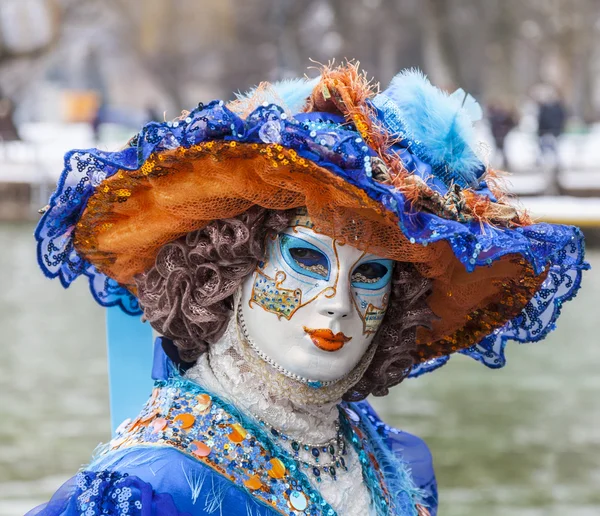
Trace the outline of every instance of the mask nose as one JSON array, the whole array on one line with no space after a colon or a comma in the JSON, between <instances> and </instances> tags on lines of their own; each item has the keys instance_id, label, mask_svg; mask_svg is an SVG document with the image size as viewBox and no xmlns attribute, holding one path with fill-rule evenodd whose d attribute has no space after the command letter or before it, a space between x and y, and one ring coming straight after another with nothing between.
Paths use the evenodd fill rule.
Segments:
<instances>
[{"instance_id":1,"label":"mask nose","mask_svg":"<svg viewBox=\"0 0 600 516\"><path fill-rule=\"evenodd\" d=\"M337 288L332 288L322 296L319 303L318 312L319 314L330 318L334 320L338 320L346 318L350 315L352 308L352 303L350 289L338 286Z\"/></svg>"}]
</instances>

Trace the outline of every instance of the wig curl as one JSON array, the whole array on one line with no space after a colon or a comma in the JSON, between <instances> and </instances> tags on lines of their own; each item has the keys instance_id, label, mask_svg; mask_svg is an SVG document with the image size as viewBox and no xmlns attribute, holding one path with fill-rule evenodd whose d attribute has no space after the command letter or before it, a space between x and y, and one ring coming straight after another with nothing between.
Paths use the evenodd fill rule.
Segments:
<instances>
[{"instance_id":1,"label":"wig curl","mask_svg":"<svg viewBox=\"0 0 600 516\"><path fill-rule=\"evenodd\" d=\"M147 321L160 333L174 342L183 361L192 363L223 335L233 311L233 295L265 255L265 236L269 233L278 233L287 227L294 211L273 211L256 206L233 218L216 220L204 227L163 246L158 254L153 267L135 278L139 301ZM401 382L409 373L414 363L413 353L416 348L416 331L418 326L428 326L434 316L425 301L431 290L431 282L419 274L412 264L396 262L387 312L375 338L377 349L371 363L362 377L343 397L346 401L358 401L370 395L383 396L389 392L389 388Z\"/></svg>"}]
</instances>

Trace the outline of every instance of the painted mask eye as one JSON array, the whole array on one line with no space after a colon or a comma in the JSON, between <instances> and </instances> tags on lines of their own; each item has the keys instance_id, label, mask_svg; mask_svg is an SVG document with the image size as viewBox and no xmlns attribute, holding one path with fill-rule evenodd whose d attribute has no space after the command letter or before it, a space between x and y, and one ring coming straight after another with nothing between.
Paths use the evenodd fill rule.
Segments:
<instances>
[{"instance_id":1,"label":"painted mask eye","mask_svg":"<svg viewBox=\"0 0 600 516\"><path fill-rule=\"evenodd\" d=\"M374 290L382 288L388 284L391 278L391 274L393 266L393 262L390 260L380 260L361 263L353 272L351 278L352 285L359 288Z\"/></svg>"},{"instance_id":2,"label":"painted mask eye","mask_svg":"<svg viewBox=\"0 0 600 516\"><path fill-rule=\"evenodd\" d=\"M289 250L290 254L300 267L316 272L323 276L327 276L327 261L324 255L320 252L311 249L303 248L291 248Z\"/></svg>"},{"instance_id":3,"label":"painted mask eye","mask_svg":"<svg viewBox=\"0 0 600 516\"><path fill-rule=\"evenodd\" d=\"M285 234L281 235L280 244L282 255L287 264L296 272L305 275L318 279L329 279L329 261L326 255L315 246L301 239Z\"/></svg>"}]
</instances>

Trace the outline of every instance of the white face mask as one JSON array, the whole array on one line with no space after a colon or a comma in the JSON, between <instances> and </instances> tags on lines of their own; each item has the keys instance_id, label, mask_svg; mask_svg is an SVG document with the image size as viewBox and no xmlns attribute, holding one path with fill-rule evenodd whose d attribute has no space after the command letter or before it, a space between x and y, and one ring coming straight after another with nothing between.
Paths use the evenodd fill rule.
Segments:
<instances>
[{"instance_id":1,"label":"white face mask","mask_svg":"<svg viewBox=\"0 0 600 516\"><path fill-rule=\"evenodd\" d=\"M298 225L290 227L275 237L267 237L265 262L259 264L254 274L248 276L242 286L241 308L247 336L255 348L273 364L302 379L317 382L315 386L342 378L355 368L367 350L385 314L390 291L393 261L369 254L300 225L300 219Z\"/></svg>"}]
</instances>

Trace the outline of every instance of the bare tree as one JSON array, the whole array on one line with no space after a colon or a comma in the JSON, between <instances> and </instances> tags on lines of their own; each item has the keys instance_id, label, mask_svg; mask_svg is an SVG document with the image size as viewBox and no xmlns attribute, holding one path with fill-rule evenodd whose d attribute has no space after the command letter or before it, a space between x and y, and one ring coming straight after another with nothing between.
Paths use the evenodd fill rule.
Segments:
<instances>
[{"instance_id":1,"label":"bare tree","mask_svg":"<svg viewBox=\"0 0 600 516\"><path fill-rule=\"evenodd\" d=\"M68 9L70 4L61 5L55 0L26 0L22 2L0 3L0 89L10 96L16 96L25 82L35 75L40 63L56 44L59 38L63 10Z\"/></svg>"},{"instance_id":2,"label":"bare tree","mask_svg":"<svg viewBox=\"0 0 600 516\"><path fill-rule=\"evenodd\" d=\"M598 0L304 0L46 0L15 0L12 5L52 5L53 35L49 44L17 54L0 46L0 86L20 94L24 82L42 74L49 67L66 67L65 60L55 56L70 46L84 47L98 56L98 65L113 91L117 81L121 99L128 98L139 107L142 90L153 87L171 113L208 98L226 95L234 88L247 89L262 80L275 80L304 73L311 58L320 62L357 58L371 75L386 83L401 67L421 66L436 84L450 89L459 85L475 93L519 99L550 69L568 101L572 101L578 113L589 112L595 80L589 56L600 53L597 31ZM2 11L8 3L0 3L0 43L3 39ZM115 73L118 59L128 64Z\"/></svg>"},{"instance_id":3,"label":"bare tree","mask_svg":"<svg viewBox=\"0 0 600 516\"><path fill-rule=\"evenodd\" d=\"M422 0L422 37L423 61L424 67L435 83L443 87L451 89L458 84L458 71L457 58L451 33L451 28L447 23L449 16L449 0Z\"/></svg>"}]
</instances>

